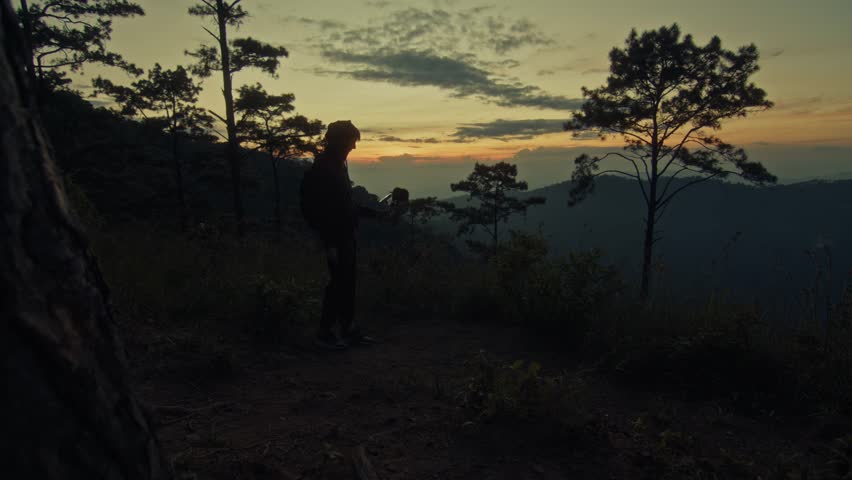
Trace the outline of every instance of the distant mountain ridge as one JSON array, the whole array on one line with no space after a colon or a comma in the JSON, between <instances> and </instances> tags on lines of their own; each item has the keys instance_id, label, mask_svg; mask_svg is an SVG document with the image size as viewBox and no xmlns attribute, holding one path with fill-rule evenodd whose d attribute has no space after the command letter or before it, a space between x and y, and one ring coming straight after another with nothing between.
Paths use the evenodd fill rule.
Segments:
<instances>
[{"instance_id":1,"label":"distant mountain ridge","mask_svg":"<svg viewBox=\"0 0 852 480\"><path fill-rule=\"evenodd\" d=\"M852 180L819 181L762 187L716 181L699 184L685 190L676 198L658 226L662 238L655 248L657 260L657 279L667 288L698 291L725 290L738 297L747 298L770 292L782 296L813 285L817 266L806 251L826 248L831 255L834 287L838 289L852 268ZM595 193L574 208L567 205L571 182L563 182L524 193L519 196L543 196L548 199L546 205L530 208L526 216L511 219L509 228L530 231L542 231L554 253L560 256L577 249L601 248L609 261L619 266L629 278L634 278L639 268L643 234L644 202L636 181L610 176L599 177ZM465 201L457 196L454 201Z\"/></svg>"}]
</instances>

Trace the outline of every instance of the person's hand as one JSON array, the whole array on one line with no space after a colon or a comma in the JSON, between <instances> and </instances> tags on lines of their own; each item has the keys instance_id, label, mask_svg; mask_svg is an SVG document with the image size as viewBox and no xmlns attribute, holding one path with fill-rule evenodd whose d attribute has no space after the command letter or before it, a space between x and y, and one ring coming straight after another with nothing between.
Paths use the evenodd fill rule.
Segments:
<instances>
[{"instance_id":1,"label":"person's hand","mask_svg":"<svg viewBox=\"0 0 852 480\"><path fill-rule=\"evenodd\" d=\"M393 210L392 206L391 206L386 203L380 203L372 209L376 212L377 216L382 217L386 216L392 212Z\"/></svg>"}]
</instances>

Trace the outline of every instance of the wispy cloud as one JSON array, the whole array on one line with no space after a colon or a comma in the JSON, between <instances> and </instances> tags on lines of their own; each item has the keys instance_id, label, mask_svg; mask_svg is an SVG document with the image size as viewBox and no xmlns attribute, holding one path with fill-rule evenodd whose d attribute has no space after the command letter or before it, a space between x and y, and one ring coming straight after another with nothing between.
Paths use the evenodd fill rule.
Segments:
<instances>
[{"instance_id":1,"label":"wispy cloud","mask_svg":"<svg viewBox=\"0 0 852 480\"><path fill-rule=\"evenodd\" d=\"M767 54L769 58L773 58L778 57L785 53L785 49L783 48L776 48L769 50Z\"/></svg>"},{"instance_id":2,"label":"wispy cloud","mask_svg":"<svg viewBox=\"0 0 852 480\"><path fill-rule=\"evenodd\" d=\"M365 25L348 27L331 35L332 41L344 41L352 48L386 48L429 49L457 53L461 52L488 51L501 55L529 46L541 46L554 44L554 40L543 32L533 23L527 19L508 18L491 14L492 7L485 6L454 11L439 8L427 9L411 7L393 11L382 17L373 19Z\"/></svg>"},{"instance_id":3,"label":"wispy cloud","mask_svg":"<svg viewBox=\"0 0 852 480\"><path fill-rule=\"evenodd\" d=\"M563 124L566 119L536 119L508 120L498 119L491 122L465 124L457 128L452 136L465 139L493 138L506 141L510 140L529 139L545 134L563 132Z\"/></svg>"},{"instance_id":4,"label":"wispy cloud","mask_svg":"<svg viewBox=\"0 0 852 480\"><path fill-rule=\"evenodd\" d=\"M436 144L441 143L441 140L433 137L423 138L403 138L391 135L383 135L378 137L373 139L373 140L381 142L411 143L417 143Z\"/></svg>"},{"instance_id":5,"label":"wispy cloud","mask_svg":"<svg viewBox=\"0 0 852 480\"><path fill-rule=\"evenodd\" d=\"M293 21L309 26L315 26L324 30L345 28L346 24L340 21L335 20L323 19L313 19L305 17L289 17L285 20Z\"/></svg>"},{"instance_id":6,"label":"wispy cloud","mask_svg":"<svg viewBox=\"0 0 852 480\"><path fill-rule=\"evenodd\" d=\"M323 52L324 58L337 63L346 63L358 66L348 70L336 70L320 69L317 73L330 73L359 80L383 82L406 86L432 86L451 91L452 96L458 98L472 97L501 106L512 107L520 106L561 110L572 110L578 108L583 100L548 94L538 87L499 77L462 59L446 57L430 51L415 51L381 50L368 53L356 53L340 50L327 50Z\"/></svg>"},{"instance_id":7,"label":"wispy cloud","mask_svg":"<svg viewBox=\"0 0 852 480\"><path fill-rule=\"evenodd\" d=\"M365 81L388 83L405 86L433 86L449 91L455 98L475 98L485 102L508 107L527 107L561 110L573 110L579 106L580 100L550 94L536 86L524 83L507 73L521 64L508 54L529 47L552 45L555 41L530 20L522 18L509 18L494 13L491 6L457 10L439 8L427 9L412 7L397 10L371 20L364 25L327 28L314 38L321 49L321 54L326 61L346 68L319 67L313 71L318 74L335 75ZM288 19L318 26L324 21L316 20L313 24L303 18Z\"/></svg>"}]
</instances>

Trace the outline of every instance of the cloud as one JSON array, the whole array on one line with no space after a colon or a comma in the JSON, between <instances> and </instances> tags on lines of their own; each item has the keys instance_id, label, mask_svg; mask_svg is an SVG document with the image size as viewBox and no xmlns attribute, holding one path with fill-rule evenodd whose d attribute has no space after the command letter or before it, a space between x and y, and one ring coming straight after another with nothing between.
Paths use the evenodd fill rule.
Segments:
<instances>
[{"instance_id":1,"label":"cloud","mask_svg":"<svg viewBox=\"0 0 852 480\"><path fill-rule=\"evenodd\" d=\"M777 101L773 111L778 112L789 112L789 113L801 115L813 113L826 105L826 100L819 96L815 96L811 97L786 99Z\"/></svg>"},{"instance_id":2,"label":"cloud","mask_svg":"<svg viewBox=\"0 0 852 480\"><path fill-rule=\"evenodd\" d=\"M357 44L350 47L368 47L427 48L458 53L462 51L489 51L502 55L529 46L541 46L554 44L554 40L539 29L534 23L524 18L507 18L500 15L487 14L493 7L485 6L456 11L449 11L439 7L428 9L409 7L391 12L385 16L371 20L367 25L349 28L341 35L340 40Z\"/></svg>"},{"instance_id":3,"label":"cloud","mask_svg":"<svg viewBox=\"0 0 852 480\"><path fill-rule=\"evenodd\" d=\"M349 165L353 180L375 192L388 191L397 185L408 188L414 196L436 195L440 197L448 197L453 195L449 188L449 184L460 180L470 173L475 162L492 163L499 160L483 158L430 156L407 153L400 155L383 157L373 164L355 163ZM776 144L761 143L743 145L752 160L761 162L784 183L820 178L832 179L851 178L852 145L831 146ZM543 147L519 150L504 161L518 165L518 177L528 182L531 189L537 188L568 180L574 168L574 160L581 154L599 156L612 151L619 151L620 147L591 145L567 147ZM623 168L623 161L615 158L606 160L602 168Z\"/></svg>"},{"instance_id":4,"label":"cloud","mask_svg":"<svg viewBox=\"0 0 852 480\"><path fill-rule=\"evenodd\" d=\"M378 0L376 1L367 1L366 4L368 6L378 8L384 8L390 5L391 2L383 0Z\"/></svg>"},{"instance_id":5,"label":"cloud","mask_svg":"<svg viewBox=\"0 0 852 480\"><path fill-rule=\"evenodd\" d=\"M462 59L443 56L430 51L400 50L387 49L365 53L356 53L351 51L328 49L323 52L323 57L332 62L358 65L358 68L347 70L336 70L320 69L316 73L333 73L339 76L365 81L385 82L403 86L432 86L451 91L453 97L460 98L472 97L501 106L512 107L530 107L560 110L572 110L578 108L582 100L548 94L537 87L499 77Z\"/></svg>"},{"instance_id":6,"label":"cloud","mask_svg":"<svg viewBox=\"0 0 852 480\"><path fill-rule=\"evenodd\" d=\"M538 76L545 76L554 75L561 72L578 72L582 75L596 74L601 73L608 73L610 69L608 64L602 64L599 59L588 57L578 57L571 60L571 63L564 63L560 65L554 65L540 69L537 73Z\"/></svg>"},{"instance_id":7,"label":"cloud","mask_svg":"<svg viewBox=\"0 0 852 480\"><path fill-rule=\"evenodd\" d=\"M304 25L318 28L324 30L332 29L336 30L345 28L346 24L337 20L319 19L314 19L306 17L298 17L290 16L283 19L286 22L296 22Z\"/></svg>"},{"instance_id":8,"label":"cloud","mask_svg":"<svg viewBox=\"0 0 852 480\"><path fill-rule=\"evenodd\" d=\"M566 119L538 119L508 120L498 119L491 122L465 124L457 128L452 136L464 139L483 138L494 138L502 140L529 139L543 134L563 132L563 124Z\"/></svg>"},{"instance_id":9,"label":"cloud","mask_svg":"<svg viewBox=\"0 0 852 480\"><path fill-rule=\"evenodd\" d=\"M416 163L419 161L423 161L427 157L421 157L406 153L406 154L397 155L391 156L382 156L378 158L376 163L371 166L376 166L377 163L384 166L393 165L411 165Z\"/></svg>"},{"instance_id":10,"label":"cloud","mask_svg":"<svg viewBox=\"0 0 852 480\"><path fill-rule=\"evenodd\" d=\"M456 98L474 98L501 106L572 110L580 104L578 100L549 94L537 86L524 84L506 72L521 65L519 61L509 55L524 48L554 45L554 40L529 19L502 16L493 12L493 7L486 6L449 11L437 3L435 8L408 7L388 12L359 26L340 26L333 32L324 31L309 39L319 46L323 59L333 64L345 64L350 68L332 68L325 66L314 69L314 73L340 76L364 81L389 83L406 86L432 86L447 90ZM293 20L320 27L323 21L295 17Z\"/></svg>"},{"instance_id":11,"label":"cloud","mask_svg":"<svg viewBox=\"0 0 852 480\"><path fill-rule=\"evenodd\" d=\"M379 137L372 140L383 142L389 142L412 143L421 143L434 144L441 143L441 141L437 139L432 137L428 138L408 138L408 139L390 135L383 135Z\"/></svg>"},{"instance_id":12,"label":"cloud","mask_svg":"<svg viewBox=\"0 0 852 480\"><path fill-rule=\"evenodd\" d=\"M574 166L573 162L576 157L583 153L599 155L608 150L600 147L542 148L522 149L507 159L476 158L469 156L432 156L407 153L399 155L380 157L376 163L350 163L350 173L354 181L374 192L390 191L395 185L408 188L414 197L435 195L445 198L455 195L449 187L450 183L457 182L470 174L476 162L492 164L498 161L507 161L518 165L519 178L529 182L530 188L537 188L569 179Z\"/></svg>"},{"instance_id":13,"label":"cloud","mask_svg":"<svg viewBox=\"0 0 852 480\"><path fill-rule=\"evenodd\" d=\"M559 72L572 71L577 69L577 64L566 64L564 65L556 66L539 70L537 73L538 76L544 76L553 75Z\"/></svg>"}]
</instances>

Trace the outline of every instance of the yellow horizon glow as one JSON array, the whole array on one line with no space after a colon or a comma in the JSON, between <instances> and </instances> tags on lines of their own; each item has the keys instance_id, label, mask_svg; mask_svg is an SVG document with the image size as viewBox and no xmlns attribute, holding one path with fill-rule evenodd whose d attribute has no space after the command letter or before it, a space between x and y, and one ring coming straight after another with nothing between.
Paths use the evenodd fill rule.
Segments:
<instances>
[{"instance_id":1,"label":"yellow horizon glow","mask_svg":"<svg viewBox=\"0 0 852 480\"><path fill-rule=\"evenodd\" d=\"M852 145L852 34L846 22L852 17L852 1L821 0L822 8L785 0L774 3L772 8L735 0L685 6L678 0L655 0L639 8L630 0L614 0L581 8L556 0L538 0L526 5L498 0L488 14L528 19L555 41L551 46L526 48L512 53L520 65L505 71L522 84L536 86L548 94L579 98L581 85L594 88L605 82L609 49L621 45L632 27L640 31L677 22L684 33L691 33L699 44L718 34L727 49L755 42L763 55L754 80L777 105L773 109L723 123L723 129L715 134L735 145L770 144ZM569 118L571 112L523 107L502 107L472 97L452 98L451 92L432 86L408 86L355 80L317 72L317 67L346 70L349 65L329 64L307 39L318 31L286 18L295 16L317 20L333 20L349 25L367 25L391 11L408 8L453 10L470 6L441 2L427 7L416 1L398 1L383 9L353 0L292 1L285 6L273 0L254 0L242 4L252 15L233 36L250 36L289 48L291 57L283 60L278 79L251 70L235 75L235 86L260 82L272 93L293 92L297 112L327 123L340 119L349 119L364 132L357 149L349 156L354 163L376 163L383 157L410 155L434 162L450 162L473 159L487 161L509 158L524 148L621 145L618 138L601 141L573 139L570 133L551 133L521 140L478 139L469 143L452 143L453 131L461 125L504 120ZM195 0L135 0L146 9L146 17L116 20L111 47L147 70L157 61L167 68L192 63L182 52L208 40L200 19L185 14ZM221 77L206 79L199 104L222 114ZM88 84L90 76L101 73L125 84L130 79L113 71L87 67L86 76L72 76L79 83ZM376 132L407 138L436 138L443 143L380 142Z\"/></svg>"}]
</instances>

